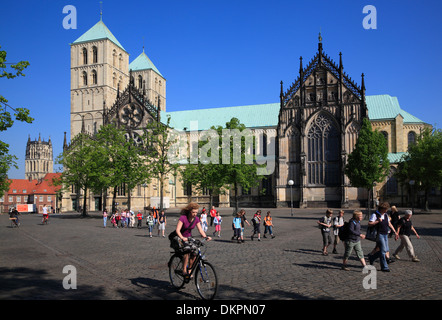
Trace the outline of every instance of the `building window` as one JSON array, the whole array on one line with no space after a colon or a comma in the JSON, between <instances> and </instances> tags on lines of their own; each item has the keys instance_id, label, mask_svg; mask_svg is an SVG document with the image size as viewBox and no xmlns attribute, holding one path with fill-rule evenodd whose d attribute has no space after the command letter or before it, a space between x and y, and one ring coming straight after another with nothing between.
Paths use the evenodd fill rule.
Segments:
<instances>
[{"instance_id":1,"label":"building window","mask_svg":"<svg viewBox=\"0 0 442 320\"><path fill-rule=\"evenodd\" d=\"M139 75L138 78L138 85L139 89L142 89L143 85L143 79L141 75Z\"/></svg>"},{"instance_id":2,"label":"building window","mask_svg":"<svg viewBox=\"0 0 442 320\"><path fill-rule=\"evenodd\" d=\"M82 49L83 60L83 64L86 65L87 63L87 59L88 61L87 56L87 49L85 48Z\"/></svg>"},{"instance_id":3,"label":"building window","mask_svg":"<svg viewBox=\"0 0 442 320\"><path fill-rule=\"evenodd\" d=\"M394 195L398 193L398 184L397 179L395 176L396 169L393 167L391 167L390 170L389 177L388 175L386 186L386 193L392 195Z\"/></svg>"},{"instance_id":4,"label":"building window","mask_svg":"<svg viewBox=\"0 0 442 320\"><path fill-rule=\"evenodd\" d=\"M412 145L416 144L416 133L414 131L410 131L408 134L408 147L409 149Z\"/></svg>"},{"instance_id":5,"label":"building window","mask_svg":"<svg viewBox=\"0 0 442 320\"><path fill-rule=\"evenodd\" d=\"M191 183L185 183L183 186L183 194L186 196L191 196L192 194L192 187Z\"/></svg>"},{"instance_id":6,"label":"building window","mask_svg":"<svg viewBox=\"0 0 442 320\"><path fill-rule=\"evenodd\" d=\"M308 175L308 185L316 185L335 186L339 184L340 171L339 160L339 153L340 149L339 144L339 133L329 117L324 115L319 115L313 122L308 132L308 155L307 159Z\"/></svg>"},{"instance_id":7,"label":"building window","mask_svg":"<svg viewBox=\"0 0 442 320\"><path fill-rule=\"evenodd\" d=\"M97 74L96 70L93 70L92 73L92 84L96 85L97 83Z\"/></svg>"},{"instance_id":8,"label":"building window","mask_svg":"<svg viewBox=\"0 0 442 320\"><path fill-rule=\"evenodd\" d=\"M98 61L98 54L97 47L95 46L92 48L93 52L93 63L97 63Z\"/></svg>"},{"instance_id":9,"label":"building window","mask_svg":"<svg viewBox=\"0 0 442 320\"><path fill-rule=\"evenodd\" d=\"M86 86L87 86L88 81L87 80L87 74L84 70L82 74L83 81L83 85Z\"/></svg>"}]
</instances>

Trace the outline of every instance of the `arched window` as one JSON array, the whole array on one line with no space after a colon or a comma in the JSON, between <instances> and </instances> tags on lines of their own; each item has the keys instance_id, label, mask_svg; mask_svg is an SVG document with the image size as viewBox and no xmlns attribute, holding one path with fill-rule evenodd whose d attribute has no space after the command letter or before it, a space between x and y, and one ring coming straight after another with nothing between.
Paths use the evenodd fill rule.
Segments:
<instances>
[{"instance_id":1,"label":"arched window","mask_svg":"<svg viewBox=\"0 0 442 320\"><path fill-rule=\"evenodd\" d=\"M113 87L116 88L117 86L117 77L115 71L113 74Z\"/></svg>"},{"instance_id":2,"label":"arched window","mask_svg":"<svg viewBox=\"0 0 442 320\"><path fill-rule=\"evenodd\" d=\"M83 81L83 85L86 86L87 86L88 83L87 78L87 74L84 70L82 74Z\"/></svg>"},{"instance_id":3,"label":"arched window","mask_svg":"<svg viewBox=\"0 0 442 320\"><path fill-rule=\"evenodd\" d=\"M141 75L139 75L138 78L138 85L139 89L142 89L143 85L143 79Z\"/></svg>"},{"instance_id":4,"label":"arched window","mask_svg":"<svg viewBox=\"0 0 442 320\"><path fill-rule=\"evenodd\" d=\"M117 54L115 48L113 51L113 66L116 67L117 67Z\"/></svg>"},{"instance_id":5,"label":"arched window","mask_svg":"<svg viewBox=\"0 0 442 320\"><path fill-rule=\"evenodd\" d=\"M410 131L408 134L408 148L415 144L416 142L416 133L414 131Z\"/></svg>"},{"instance_id":6,"label":"arched window","mask_svg":"<svg viewBox=\"0 0 442 320\"><path fill-rule=\"evenodd\" d=\"M98 53L97 48L95 45L92 49L93 53L93 63L97 63L98 61Z\"/></svg>"},{"instance_id":7,"label":"arched window","mask_svg":"<svg viewBox=\"0 0 442 320\"><path fill-rule=\"evenodd\" d=\"M339 144L339 132L327 115L319 114L313 122L307 134L308 144L307 166L308 170L308 185L316 185L335 186L339 184L340 171L339 158L340 149Z\"/></svg>"},{"instance_id":8,"label":"arched window","mask_svg":"<svg viewBox=\"0 0 442 320\"><path fill-rule=\"evenodd\" d=\"M85 48L82 49L83 60L83 64L85 64L86 65L88 60L87 53L87 49Z\"/></svg>"},{"instance_id":9,"label":"arched window","mask_svg":"<svg viewBox=\"0 0 442 320\"><path fill-rule=\"evenodd\" d=\"M97 83L97 74L96 70L92 70L92 84L96 85Z\"/></svg>"}]
</instances>

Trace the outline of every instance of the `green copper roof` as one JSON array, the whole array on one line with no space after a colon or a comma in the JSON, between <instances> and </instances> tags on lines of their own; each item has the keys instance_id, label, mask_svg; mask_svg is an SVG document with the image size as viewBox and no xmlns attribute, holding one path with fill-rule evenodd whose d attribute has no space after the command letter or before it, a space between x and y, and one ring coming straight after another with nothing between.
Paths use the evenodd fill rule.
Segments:
<instances>
[{"instance_id":1,"label":"green copper roof","mask_svg":"<svg viewBox=\"0 0 442 320\"><path fill-rule=\"evenodd\" d=\"M425 123L416 117L401 109L397 97L393 97L389 95L375 95L371 96L366 96L366 102L368 110L369 120L388 120L394 119L400 114L404 119L404 123Z\"/></svg>"},{"instance_id":2,"label":"green copper roof","mask_svg":"<svg viewBox=\"0 0 442 320\"><path fill-rule=\"evenodd\" d=\"M123 47L107 27L103 22L101 19L98 23L97 23L76 40L72 43L79 43L93 41L95 40L108 39L125 51L126 51Z\"/></svg>"},{"instance_id":3,"label":"green copper roof","mask_svg":"<svg viewBox=\"0 0 442 320\"><path fill-rule=\"evenodd\" d=\"M197 121L198 125L198 130L206 130L214 126L220 125L224 127L226 122L230 121L231 118L236 117L249 128L262 127L276 127L278 124L278 119L280 103L270 103L272 104L249 105L245 106L214 108L167 112L161 112L161 121L166 122L167 115L171 117L171 126L179 131L184 129L190 130L190 121ZM400 108L397 98L386 95L365 96L370 120L373 121L387 119L394 119L397 115L401 114L404 119L404 123L424 123L423 121L413 116Z\"/></svg>"},{"instance_id":4,"label":"green copper roof","mask_svg":"<svg viewBox=\"0 0 442 320\"><path fill-rule=\"evenodd\" d=\"M245 106L229 107L202 109L168 112L161 112L161 120L166 123L166 117L170 115L171 119L170 126L177 130L191 129L191 122L196 120L198 128L198 130L207 130L214 126L220 126L224 127L226 123L230 121L233 117L238 118L247 128L266 127L276 127L278 122L279 109L280 105L279 103L275 103L271 104L249 105Z\"/></svg>"},{"instance_id":5,"label":"green copper roof","mask_svg":"<svg viewBox=\"0 0 442 320\"><path fill-rule=\"evenodd\" d=\"M152 69L153 70L157 73L162 76L162 75L152 62L143 51L136 59L129 64L129 69L133 70L131 71L136 71Z\"/></svg>"},{"instance_id":6,"label":"green copper roof","mask_svg":"<svg viewBox=\"0 0 442 320\"><path fill-rule=\"evenodd\" d=\"M394 164L398 163L402 161L402 157L407 154L409 153L405 152L398 152L396 153L388 153L388 159L390 163L391 164L395 163Z\"/></svg>"}]
</instances>

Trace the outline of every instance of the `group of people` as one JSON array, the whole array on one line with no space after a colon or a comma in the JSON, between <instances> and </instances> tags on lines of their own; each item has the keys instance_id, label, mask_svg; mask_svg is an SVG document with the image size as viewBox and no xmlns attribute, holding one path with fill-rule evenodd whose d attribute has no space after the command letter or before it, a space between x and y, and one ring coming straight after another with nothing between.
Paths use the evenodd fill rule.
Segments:
<instances>
[{"instance_id":1,"label":"group of people","mask_svg":"<svg viewBox=\"0 0 442 320\"><path fill-rule=\"evenodd\" d=\"M266 238L267 231L272 238L276 237L273 233L273 223L270 211L267 212L266 216L262 220L261 210L257 210L252 219L253 228L253 232L251 235L252 242L256 234L258 241L261 241L261 223L262 221L265 229L263 237ZM236 215L233 219L232 224L232 228L234 232L232 239L237 241L239 243L244 243L244 231L246 222L250 227L250 224L247 219L245 215L246 214L244 209L241 209Z\"/></svg>"},{"instance_id":2,"label":"group of people","mask_svg":"<svg viewBox=\"0 0 442 320\"><path fill-rule=\"evenodd\" d=\"M390 256L389 242L388 238L394 236L396 240L400 239L401 243L392 256L400 261L399 253L405 248L409 256L414 263L420 261L415 254L413 246L410 240L410 236L414 233L419 240L420 237L411 222L412 210L405 210L402 218L395 206L390 207L389 203L385 202L379 204L377 210L369 216L368 230L370 230L371 240L375 242L375 246L372 251L368 254L368 259L371 266L379 257L380 261L381 271L386 272L390 272L389 264L393 262ZM353 249L364 268L366 264L361 245L361 239L369 239L367 230L367 236L362 233L361 228L361 222L364 216L360 210L355 210L347 225L348 231L346 237L343 241L345 249L342 266L342 270L349 270L347 263ZM333 242L333 253L337 253L337 245L341 240L340 229L344 227L345 223L344 216L344 211L340 210L337 217L332 218L333 211L328 209L325 216L318 220L317 222L321 232L323 242L322 255L328 255L328 248ZM332 230L334 239L332 239Z\"/></svg>"},{"instance_id":3,"label":"group of people","mask_svg":"<svg viewBox=\"0 0 442 320\"><path fill-rule=\"evenodd\" d=\"M103 219L104 229L107 225L107 220L110 220L114 228L135 228L135 222L137 222L137 228L142 228L142 224L144 217L140 210L135 214L132 210L124 209L119 213L117 210L109 217L107 210L103 210ZM146 218L146 224L148 228L149 237L152 237L152 233L155 226L157 226L158 232L158 236L165 237L165 230L167 222L166 216L164 210L159 210L154 207L149 212Z\"/></svg>"}]
</instances>

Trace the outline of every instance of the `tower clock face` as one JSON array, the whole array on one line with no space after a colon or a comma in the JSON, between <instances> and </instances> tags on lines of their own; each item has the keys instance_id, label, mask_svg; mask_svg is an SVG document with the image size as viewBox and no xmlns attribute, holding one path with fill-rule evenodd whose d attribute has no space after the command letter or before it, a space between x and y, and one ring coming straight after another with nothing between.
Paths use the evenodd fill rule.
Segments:
<instances>
[{"instance_id":1,"label":"tower clock face","mask_svg":"<svg viewBox=\"0 0 442 320\"><path fill-rule=\"evenodd\" d=\"M127 103L120 111L119 116L121 123L128 127L132 128L136 128L141 124L144 114L144 113L141 107L136 104L132 103Z\"/></svg>"}]
</instances>

